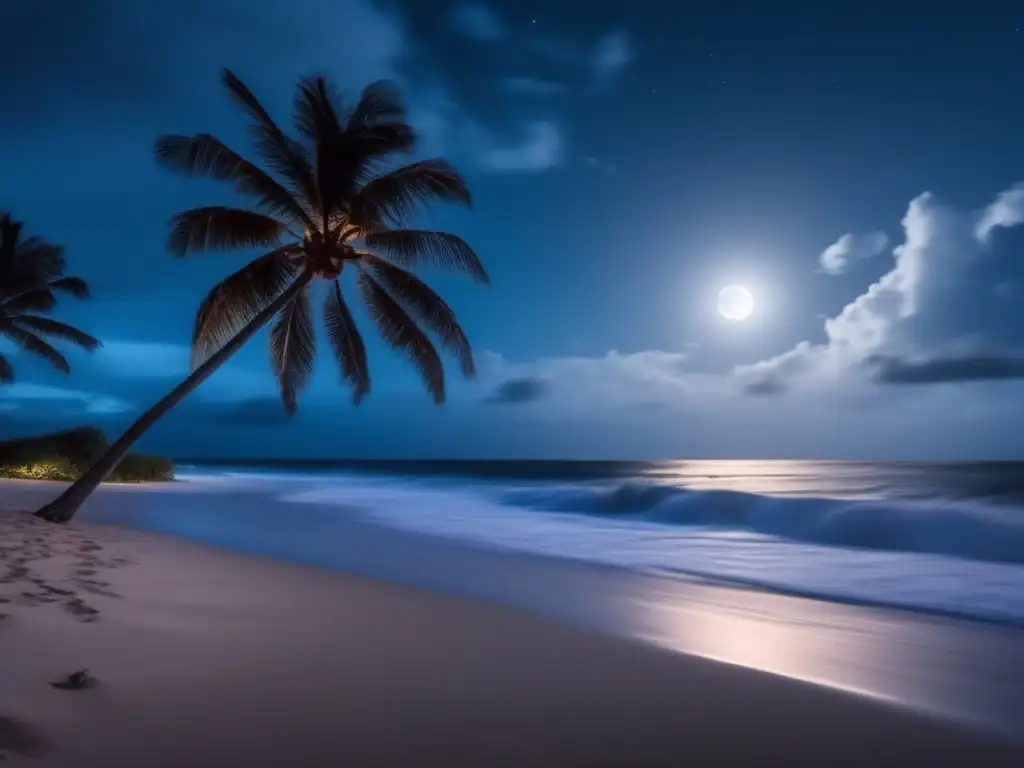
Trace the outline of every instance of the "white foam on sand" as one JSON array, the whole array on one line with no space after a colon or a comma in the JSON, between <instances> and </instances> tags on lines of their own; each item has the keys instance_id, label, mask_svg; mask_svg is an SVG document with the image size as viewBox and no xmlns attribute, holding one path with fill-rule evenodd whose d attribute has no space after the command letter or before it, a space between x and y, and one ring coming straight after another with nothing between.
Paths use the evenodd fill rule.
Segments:
<instances>
[{"instance_id":1,"label":"white foam on sand","mask_svg":"<svg viewBox=\"0 0 1024 768\"><path fill-rule=\"evenodd\" d=\"M379 523L411 531L524 552L604 564L665 576L702 577L742 586L773 589L788 593L862 604L903 608L1024 625L1024 565L924 553L822 545L797 541L749 530L702 525L672 526L637 518L600 517L523 508L497 502L510 494L496 494L494 499L475 489L460 491L406 485L394 480L374 483L363 480L320 480L301 490L287 489L280 497L287 502L345 506L355 505ZM700 504L703 496L694 494L693 501Z\"/></svg>"}]
</instances>

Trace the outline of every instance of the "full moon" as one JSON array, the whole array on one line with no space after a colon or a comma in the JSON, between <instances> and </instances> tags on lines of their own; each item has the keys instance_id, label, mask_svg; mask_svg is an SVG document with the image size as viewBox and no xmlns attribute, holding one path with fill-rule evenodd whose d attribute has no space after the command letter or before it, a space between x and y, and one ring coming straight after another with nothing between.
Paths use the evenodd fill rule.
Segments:
<instances>
[{"instance_id":1,"label":"full moon","mask_svg":"<svg viewBox=\"0 0 1024 768\"><path fill-rule=\"evenodd\" d=\"M748 289L739 285L728 285L719 292L717 307L718 311L725 319L735 322L744 321L750 317L755 307L754 297Z\"/></svg>"}]
</instances>

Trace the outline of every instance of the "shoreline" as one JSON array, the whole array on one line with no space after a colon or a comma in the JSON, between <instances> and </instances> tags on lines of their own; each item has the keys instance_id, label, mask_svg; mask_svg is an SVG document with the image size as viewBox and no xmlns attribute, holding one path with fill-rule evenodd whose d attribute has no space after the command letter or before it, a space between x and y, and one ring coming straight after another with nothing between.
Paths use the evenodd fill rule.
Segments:
<instances>
[{"instance_id":1,"label":"shoreline","mask_svg":"<svg viewBox=\"0 0 1024 768\"><path fill-rule=\"evenodd\" d=\"M472 600L557 621L589 633L596 633L870 697L1024 743L1024 634L1018 629L892 609L859 606L624 571L619 567L490 548L388 528L363 516L358 509L279 502L261 488L216 485L200 489L183 483L161 489L130 487L100 489L75 522L113 524L120 530L164 534L190 546L215 547L214 554L253 555L331 575L341 573ZM16 502L26 509L54 494L60 485L0 484L0 507Z\"/></svg>"},{"instance_id":2,"label":"shoreline","mask_svg":"<svg viewBox=\"0 0 1024 768\"><path fill-rule=\"evenodd\" d=\"M821 761L846 752L861 759L969 759L974 764L1009 765L1024 754L1017 748L887 704L770 674L636 644L486 603L214 549L154 534L83 523L57 528L20 513L0 513L7 573L14 556L29 573L0 587L5 598L29 584L55 601L5 603L10 616L0 627L0 652L21 662L2 671L0 715L34 728L47 747L31 759L8 754L10 765L101 765L129 758L151 765L296 764L305 765L382 765L459 759L489 765L673 764L692 757L763 765L806 758ZM57 691L47 683L85 667L99 680L95 690ZM97 613L70 610L64 604L77 598Z\"/></svg>"},{"instance_id":3,"label":"shoreline","mask_svg":"<svg viewBox=\"0 0 1024 768\"><path fill-rule=\"evenodd\" d=\"M362 513L358 504L343 505L302 502L298 507L319 506L333 509L340 513L357 513L359 525L386 530L393 537L436 543L462 550L482 551L503 557L565 563L575 567L610 571L634 577L681 582L704 587L786 597L883 613L903 614L924 619L946 620L1013 630L1024 630L1024 615L1007 612L972 611L929 605L916 605L905 601L864 598L830 591L788 586L775 582L725 576L683 569L640 569L620 564L556 555L515 547L393 525ZM258 487L205 485L198 489L192 480L171 480L140 483L108 482L101 486L102 490L166 493L179 492L204 496L224 494L267 497L267 490ZM67 484L61 481L0 478L0 510L5 489L19 490L35 501L47 500ZM101 513L96 519L87 514L84 519L141 530L150 530ZM309 565L305 558L280 557L276 552L255 551L270 558ZM193 536L173 531L157 530L189 540L197 540ZM213 546L232 551L244 551L233 545L213 543ZM338 569L334 564L318 565L334 572ZM281 505L295 507L295 502L274 502Z\"/></svg>"}]
</instances>

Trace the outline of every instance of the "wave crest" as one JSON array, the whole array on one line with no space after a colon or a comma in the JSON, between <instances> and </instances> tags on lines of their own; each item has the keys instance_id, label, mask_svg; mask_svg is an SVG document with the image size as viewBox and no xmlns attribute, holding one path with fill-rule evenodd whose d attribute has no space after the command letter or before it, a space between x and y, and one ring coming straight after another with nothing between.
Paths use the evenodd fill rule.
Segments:
<instances>
[{"instance_id":1,"label":"wave crest","mask_svg":"<svg viewBox=\"0 0 1024 768\"><path fill-rule=\"evenodd\" d=\"M886 501L856 501L820 498L783 498L729 491L695 491L654 483L631 482L610 486L583 486L509 491L501 495L502 504L552 512L565 512L604 517L613 516L669 525L735 528L791 540L828 546L943 555L992 562L1024 564L1024 509L938 500L908 502Z\"/></svg>"}]
</instances>

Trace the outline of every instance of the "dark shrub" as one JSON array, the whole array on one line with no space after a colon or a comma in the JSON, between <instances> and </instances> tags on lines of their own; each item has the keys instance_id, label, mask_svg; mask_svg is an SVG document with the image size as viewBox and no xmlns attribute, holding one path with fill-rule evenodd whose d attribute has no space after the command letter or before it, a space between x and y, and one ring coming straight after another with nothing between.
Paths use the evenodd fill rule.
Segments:
<instances>
[{"instance_id":1,"label":"dark shrub","mask_svg":"<svg viewBox=\"0 0 1024 768\"><path fill-rule=\"evenodd\" d=\"M85 427L31 438L0 442L0 477L24 479L76 481L93 461L107 449L107 441L103 432L97 428ZM110 482L149 482L174 480L174 467L170 460L157 457L131 454L124 459L109 478Z\"/></svg>"}]
</instances>

